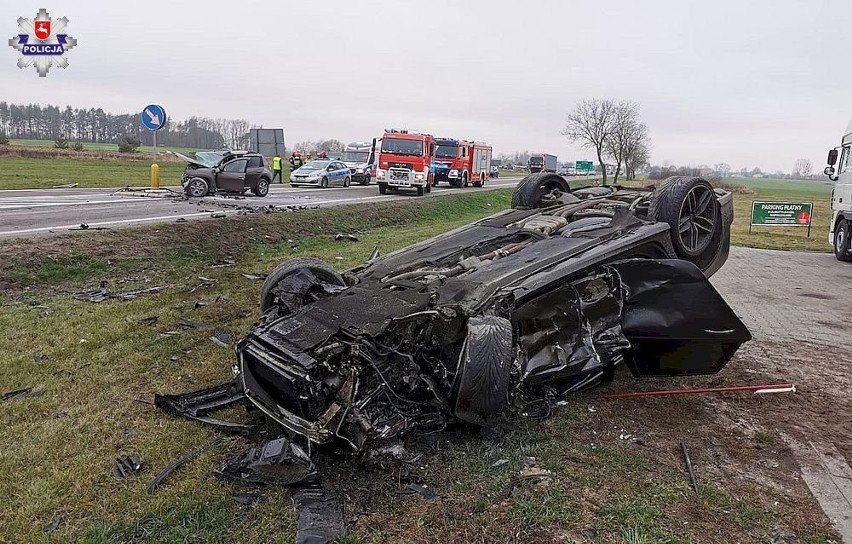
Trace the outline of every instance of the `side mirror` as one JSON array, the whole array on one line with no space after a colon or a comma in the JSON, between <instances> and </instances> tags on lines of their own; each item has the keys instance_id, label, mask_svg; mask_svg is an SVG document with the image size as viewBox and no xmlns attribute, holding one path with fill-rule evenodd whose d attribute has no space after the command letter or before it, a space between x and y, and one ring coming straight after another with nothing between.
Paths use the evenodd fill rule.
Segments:
<instances>
[{"instance_id":1,"label":"side mirror","mask_svg":"<svg viewBox=\"0 0 852 544\"><path fill-rule=\"evenodd\" d=\"M835 173L835 168L832 166L828 166L824 169L824 173L826 176L833 177Z\"/></svg>"},{"instance_id":2,"label":"side mirror","mask_svg":"<svg viewBox=\"0 0 852 544\"><path fill-rule=\"evenodd\" d=\"M837 149L831 149L828 154L827 164L832 165L836 164L838 153Z\"/></svg>"},{"instance_id":3,"label":"side mirror","mask_svg":"<svg viewBox=\"0 0 852 544\"><path fill-rule=\"evenodd\" d=\"M213 173L216 174L220 172L222 170L218 167L214 167L212 170Z\"/></svg>"}]
</instances>

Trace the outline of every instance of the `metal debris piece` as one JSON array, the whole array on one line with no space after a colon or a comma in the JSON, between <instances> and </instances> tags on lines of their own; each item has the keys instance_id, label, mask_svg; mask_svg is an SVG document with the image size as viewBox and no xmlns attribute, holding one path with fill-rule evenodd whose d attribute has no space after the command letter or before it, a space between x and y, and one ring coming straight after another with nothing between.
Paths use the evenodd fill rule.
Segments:
<instances>
[{"instance_id":1,"label":"metal debris piece","mask_svg":"<svg viewBox=\"0 0 852 544\"><path fill-rule=\"evenodd\" d=\"M101 288L86 291L82 291L72 294L73 298L83 301L87 301L95 303L99 303L111 298L127 301L134 299L141 295L155 293L159 292L168 286L160 286L139 290L110 293L106 287L102 286Z\"/></svg>"},{"instance_id":2,"label":"metal debris piece","mask_svg":"<svg viewBox=\"0 0 852 544\"><path fill-rule=\"evenodd\" d=\"M378 244L377 242L368 258L367 262L371 262L379 258L380 257L380 253L378 248Z\"/></svg>"},{"instance_id":3,"label":"metal debris piece","mask_svg":"<svg viewBox=\"0 0 852 544\"><path fill-rule=\"evenodd\" d=\"M355 235L351 234L337 233L335 237L335 240L344 240L344 239L356 242L360 240Z\"/></svg>"},{"instance_id":4,"label":"metal debris piece","mask_svg":"<svg viewBox=\"0 0 852 544\"><path fill-rule=\"evenodd\" d=\"M211 341L222 347L228 347L233 338L232 334L225 331L219 331L209 338Z\"/></svg>"},{"instance_id":5,"label":"metal debris piece","mask_svg":"<svg viewBox=\"0 0 852 544\"><path fill-rule=\"evenodd\" d=\"M176 222L180 223L187 222L189 221L187 219L183 217L180 217L176 219Z\"/></svg>"},{"instance_id":6,"label":"metal debris piece","mask_svg":"<svg viewBox=\"0 0 852 544\"><path fill-rule=\"evenodd\" d=\"M129 476L134 475L140 471L142 467L142 463L140 458L135 456L126 456L121 458L116 459L116 463L111 472L117 479L123 479Z\"/></svg>"},{"instance_id":7,"label":"metal debris piece","mask_svg":"<svg viewBox=\"0 0 852 544\"><path fill-rule=\"evenodd\" d=\"M0 401L29 398L34 398L39 397L45 394L45 390L34 390L31 388L25 388L17 390L4 393L0 397Z\"/></svg>"},{"instance_id":8,"label":"metal debris piece","mask_svg":"<svg viewBox=\"0 0 852 544\"><path fill-rule=\"evenodd\" d=\"M74 188L78 187L79 183L69 183L65 184L54 185L51 187L55 189L62 188Z\"/></svg>"},{"instance_id":9,"label":"metal debris piece","mask_svg":"<svg viewBox=\"0 0 852 544\"><path fill-rule=\"evenodd\" d=\"M666 396L692 394L725 392L748 391L753 391L757 393L792 392L796 391L794 384L786 384L738 386L707 388L684 389L651 391L644 392L616 393L599 396L589 397L592 399L600 399L607 400L627 398L635 398L661 396Z\"/></svg>"},{"instance_id":10,"label":"metal debris piece","mask_svg":"<svg viewBox=\"0 0 852 544\"><path fill-rule=\"evenodd\" d=\"M232 257L227 257L219 261L211 265L207 267L213 269L218 268L229 267L236 264L236 260Z\"/></svg>"},{"instance_id":11,"label":"metal debris piece","mask_svg":"<svg viewBox=\"0 0 852 544\"><path fill-rule=\"evenodd\" d=\"M217 438L212 441L191 451L191 452L175 461L164 469L151 480L146 487L146 492L151 495L163 484L170 474L187 464L209 449L221 442L223 438Z\"/></svg>"},{"instance_id":12,"label":"metal debris piece","mask_svg":"<svg viewBox=\"0 0 852 544\"><path fill-rule=\"evenodd\" d=\"M50 535L56 531L62 524L64 520L62 516L57 513L52 520L43 528L43 532L48 535Z\"/></svg>"},{"instance_id":13,"label":"metal debris piece","mask_svg":"<svg viewBox=\"0 0 852 544\"><path fill-rule=\"evenodd\" d=\"M219 212L215 212L211 213L211 218L225 218L227 213L220 211Z\"/></svg>"},{"instance_id":14,"label":"metal debris piece","mask_svg":"<svg viewBox=\"0 0 852 544\"><path fill-rule=\"evenodd\" d=\"M413 483L407 485L401 493L404 494L419 494L423 498L427 500L432 500L438 497L435 492L422 485Z\"/></svg>"},{"instance_id":15,"label":"metal debris piece","mask_svg":"<svg viewBox=\"0 0 852 544\"><path fill-rule=\"evenodd\" d=\"M544 469L532 467L528 467L521 470L518 475L507 482L502 491L502 496L506 498L510 497L516 487L526 484L535 484L552 480L553 475L551 471Z\"/></svg>"},{"instance_id":16,"label":"metal debris piece","mask_svg":"<svg viewBox=\"0 0 852 544\"><path fill-rule=\"evenodd\" d=\"M266 276L252 273L242 273L241 276L249 280L264 280Z\"/></svg>"},{"instance_id":17,"label":"metal debris piece","mask_svg":"<svg viewBox=\"0 0 852 544\"><path fill-rule=\"evenodd\" d=\"M198 279L206 284L212 284L217 282L217 280L212 278L202 277L204 276L198 276Z\"/></svg>"},{"instance_id":18,"label":"metal debris piece","mask_svg":"<svg viewBox=\"0 0 852 544\"><path fill-rule=\"evenodd\" d=\"M252 485L291 485L309 480L316 476L316 471L313 463L303 449L285 438L277 438L229 459L215 470L216 474L224 478Z\"/></svg>"},{"instance_id":19,"label":"metal debris piece","mask_svg":"<svg viewBox=\"0 0 852 544\"><path fill-rule=\"evenodd\" d=\"M238 423L226 421L210 417L210 413L238 404L246 399L239 380L235 380L216 386L180 395L165 395L155 394L154 403L157 407L176 417L184 417L203 424L211 426L221 431L244 434L249 434L256 427L251 424Z\"/></svg>"},{"instance_id":20,"label":"metal debris piece","mask_svg":"<svg viewBox=\"0 0 852 544\"><path fill-rule=\"evenodd\" d=\"M33 359L36 364L40 364L45 362L48 360L48 356L43 354L33 354Z\"/></svg>"},{"instance_id":21,"label":"metal debris piece","mask_svg":"<svg viewBox=\"0 0 852 544\"><path fill-rule=\"evenodd\" d=\"M688 472L691 484L696 495L700 495L696 479L688 450L683 442L680 442L681 447L683 455Z\"/></svg>"},{"instance_id":22,"label":"metal debris piece","mask_svg":"<svg viewBox=\"0 0 852 544\"><path fill-rule=\"evenodd\" d=\"M232 499L241 504L247 506L255 504L263 504L267 502L267 498L261 494L252 492L245 493L240 493L232 495Z\"/></svg>"},{"instance_id":23,"label":"metal debris piece","mask_svg":"<svg viewBox=\"0 0 852 544\"><path fill-rule=\"evenodd\" d=\"M205 330L211 328L204 323L192 321L187 319L181 319L178 324L182 329L189 330L193 329L200 330Z\"/></svg>"},{"instance_id":24,"label":"metal debris piece","mask_svg":"<svg viewBox=\"0 0 852 544\"><path fill-rule=\"evenodd\" d=\"M91 227L86 223L81 223L79 227L74 227L66 229L70 231L75 230L109 230L109 227Z\"/></svg>"},{"instance_id":25,"label":"metal debris piece","mask_svg":"<svg viewBox=\"0 0 852 544\"><path fill-rule=\"evenodd\" d=\"M344 532L345 526L342 507L338 499L326 491L318 481L299 486L293 489L292 496L297 515L297 530L295 544L325 544L333 541Z\"/></svg>"},{"instance_id":26,"label":"metal debris piece","mask_svg":"<svg viewBox=\"0 0 852 544\"><path fill-rule=\"evenodd\" d=\"M500 467L504 465L509 463L511 461L508 459L498 459L498 460L494 462L491 466L495 468Z\"/></svg>"}]
</instances>

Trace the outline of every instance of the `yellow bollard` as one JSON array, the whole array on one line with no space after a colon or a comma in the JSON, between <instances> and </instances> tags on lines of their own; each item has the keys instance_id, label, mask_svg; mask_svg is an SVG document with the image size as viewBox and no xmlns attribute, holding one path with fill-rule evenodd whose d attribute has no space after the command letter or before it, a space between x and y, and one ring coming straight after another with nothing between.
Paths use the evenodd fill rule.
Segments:
<instances>
[{"instance_id":1,"label":"yellow bollard","mask_svg":"<svg viewBox=\"0 0 852 544\"><path fill-rule=\"evenodd\" d=\"M151 167L151 189L155 190L159 189L160 181L159 168L158 164L154 163Z\"/></svg>"}]
</instances>

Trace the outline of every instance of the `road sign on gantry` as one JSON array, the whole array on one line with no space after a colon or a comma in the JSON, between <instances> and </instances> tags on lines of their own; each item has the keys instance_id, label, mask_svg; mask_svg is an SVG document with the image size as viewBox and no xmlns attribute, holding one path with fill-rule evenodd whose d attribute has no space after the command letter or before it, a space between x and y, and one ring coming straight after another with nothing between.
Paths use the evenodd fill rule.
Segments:
<instances>
[{"instance_id":1,"label":"road sign on gantry","mask_svg":"<svg viewBox=\"0 0 852 544\"><path fill-rule=\"evenodd\" d=\"M165 110L162 106L151 104L144 108L141 114L141 122L148 130L155 131L162 129L165 125L167 119Z\"/></svg>"}]
</instances>

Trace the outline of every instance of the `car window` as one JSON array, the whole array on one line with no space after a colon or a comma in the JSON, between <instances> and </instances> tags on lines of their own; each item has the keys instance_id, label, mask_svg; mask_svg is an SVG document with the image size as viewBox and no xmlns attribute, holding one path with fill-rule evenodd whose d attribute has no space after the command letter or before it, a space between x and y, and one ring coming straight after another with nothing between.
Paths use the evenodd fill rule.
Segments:
<instances>
[{"instance_id":1,"label":"car window","mask_svg":"<svg viewBox=\"0 0 852 544\"><path fill-rule=\"evenodd\" d=\"M337 169L347 169L348 167L342 163L340 162L336 162L335 164Z\"/></svg>"},{"instance_id":2,"label":"car window","mask_svg":"<svg viewBox=\"0 0 852 544\"><path fill-rule=\"evenodd\" d=\"M840 158L838 172L840 174L847 172L849 170L850 166L850 149L849 147L844 147L842 151L841 160Z\"/></svg>"},{"instance_id":3,"label":"car window","mask_svg":"<svg viewBox=\"0 0 852 544\"><path fill-rule=\"evenodd\" d=\"M257 156L252 156L254 157L249 157L248 168L258 168L263 166L263 161L261 157Z\"/></svg>"},{"instance_id":4,"label":"car window","mask_svg":"<svg viewBox=\"0 0 852 544\"><path fill-rule=\"evenodd\" d=\"M331 171L335 171L338 170L338 167L336 163L329 163L327 170L331 172Z\"/></svg>"},{"instance_id":5,"label":"car window","mask_svg":"<svg viewBox=\"0 0 852 544\"><path fill-rule=\"evenodd\" d=\"M248 162L248 159L239 159L230 162L225 165L222 170L225 172L234 173L245 173Z\"/></svg>"}]
</instances>

